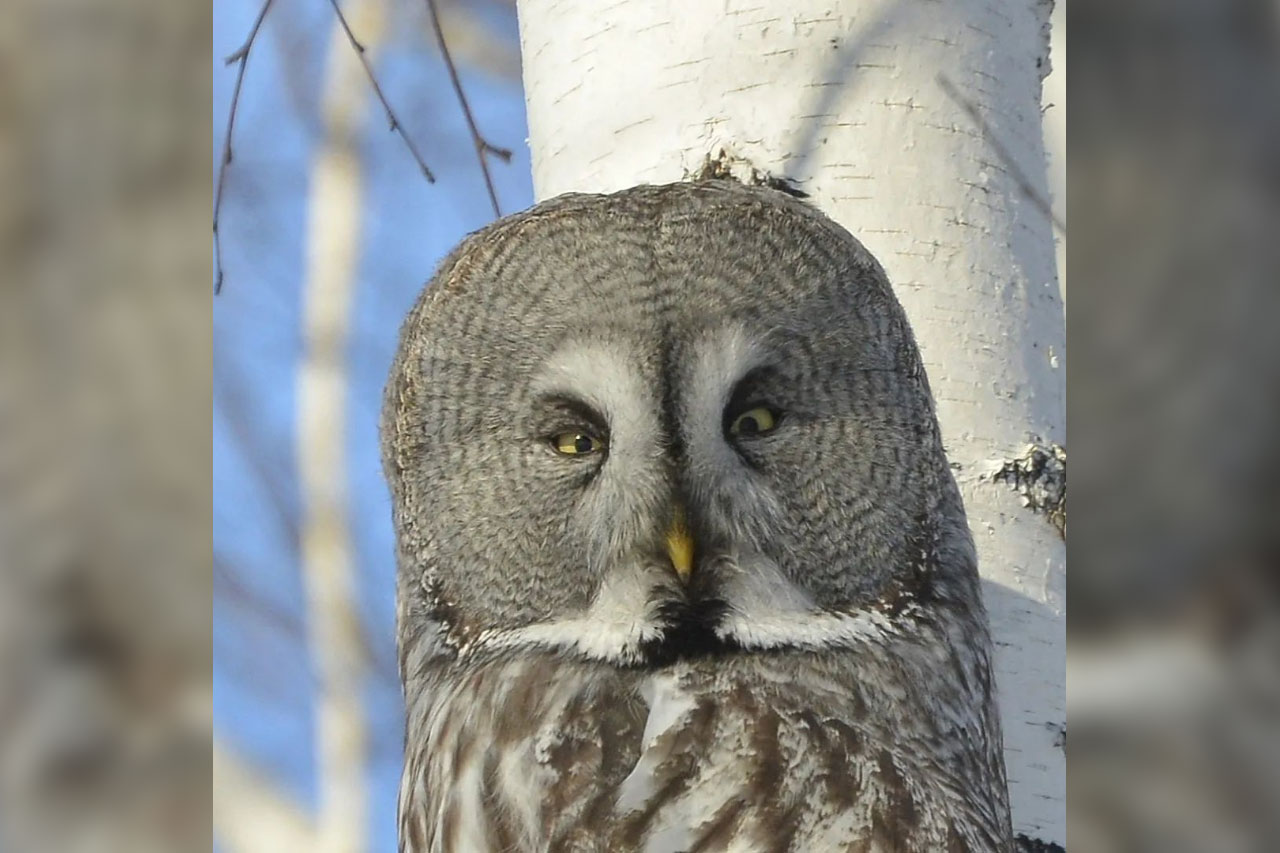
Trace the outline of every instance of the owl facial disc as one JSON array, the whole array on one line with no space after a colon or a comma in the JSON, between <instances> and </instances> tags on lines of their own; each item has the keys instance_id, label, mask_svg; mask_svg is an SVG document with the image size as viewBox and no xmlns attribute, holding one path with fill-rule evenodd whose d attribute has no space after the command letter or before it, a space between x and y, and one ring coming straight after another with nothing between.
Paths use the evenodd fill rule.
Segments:
<instances>
[{"instance_id":1,"label":"owl facial disc","mask_svg":"<svg viewBox=\"0 0 1280 853\"><path fill-rule=\"evenodd\" d=\"M929 395L907 323L879 266L854 238L810 207L775 195L719 185L637 189L624 206L589 196L565 198L497 224L451 256L408 320L386 398L385 461L395 500L405 595L417 624L436 623L438 641L424 653L550 651L633 667L701 655L837 646L908 617L917 590L938 580L926 567L942 546L958 566L969 559L962 512L939 441Z\"/></svg>"}]
</instances>

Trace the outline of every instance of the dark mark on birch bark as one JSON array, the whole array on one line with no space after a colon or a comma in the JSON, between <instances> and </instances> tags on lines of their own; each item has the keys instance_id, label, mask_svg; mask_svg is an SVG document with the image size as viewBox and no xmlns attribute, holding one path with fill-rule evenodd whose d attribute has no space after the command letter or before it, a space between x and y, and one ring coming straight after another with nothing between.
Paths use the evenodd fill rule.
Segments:
<instances>
[{"instance_id":1,"label":"dark mark on birch bark","mask_svg":"<svg viewBox=\"0 0 1280 853\"><path fill-rule=\"evenodd\" d=\"M685 175L685 179L690 181L713 180L733 180L748 186L762 186L777 190L797 198L807 198L808 194L799 188L792 179L777 177L756 167L748 160L722 148L714 155L708 154L699 168Z\"/></svg>"},{"instance_id":2,"label":"dark mark on birch bark","mask_svg":"<svg viewBox=\"0 0 1280 853\"><path fill-rule=\"evenodd\" d=\"M1065 853L1065 848L1061 845L1032 838L1024 834L1018 834L1015 838L1015 848L1018 853Z\"/></svg>"},{"instance_id":3,"label":"dark mark on birch bark","mask_svg":"<svg viewBox=\"0 0 1280 853\"><path fill-rule=\"evenodd\" d=\"M1056 444L1030 444L1021 456L1004 462L1000 468L990 475L992 482L1004 482L1020 494L1023 505L1038 514L1043 514L1065 539L1066 515L1066 453L1064 448Z\"/></svg>"}]
</instances>

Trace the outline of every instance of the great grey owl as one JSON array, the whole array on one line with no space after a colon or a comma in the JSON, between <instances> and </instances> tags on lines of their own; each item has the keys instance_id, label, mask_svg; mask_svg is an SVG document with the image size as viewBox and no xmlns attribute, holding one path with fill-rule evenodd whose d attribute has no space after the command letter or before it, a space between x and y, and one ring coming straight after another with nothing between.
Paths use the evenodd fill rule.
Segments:
<instances>
[{"instance_id":1,"label":"great grey owl","mask_svg":"<svg viewBox=\"0 0 1280 853\"><path fill-rule=\"evenodd\" d=\"M447 258L404 324L384 403L383 450L398 539L398 641L407 712L406 754L398 809L401 851L1008 851L1011 836L986 622L964 510L941 446L932 401L913 336L879 265L851 235L812 207L774 190L715 181L640 187L609 195L565 195L500 221L469 237Z\"/></svg>"}]
</instances>

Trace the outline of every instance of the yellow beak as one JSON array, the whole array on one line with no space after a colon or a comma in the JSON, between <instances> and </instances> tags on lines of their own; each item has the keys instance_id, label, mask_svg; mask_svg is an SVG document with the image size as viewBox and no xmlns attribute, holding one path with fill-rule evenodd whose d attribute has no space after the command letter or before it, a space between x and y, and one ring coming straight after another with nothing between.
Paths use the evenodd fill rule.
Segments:
<instances>
[{"instance_id":1,"label":"yellow beak","mask_svg":"<svg viewBox=\"0 0 1280 853\"><path fill-rule=\"evenodd\" d=\"M693 568L694 546L693 540L685 519L685 514L682 506L677 506L673 520L667 535L667 547L672 565L682 582L687 582Z\"/></svg>"}]
</instances>

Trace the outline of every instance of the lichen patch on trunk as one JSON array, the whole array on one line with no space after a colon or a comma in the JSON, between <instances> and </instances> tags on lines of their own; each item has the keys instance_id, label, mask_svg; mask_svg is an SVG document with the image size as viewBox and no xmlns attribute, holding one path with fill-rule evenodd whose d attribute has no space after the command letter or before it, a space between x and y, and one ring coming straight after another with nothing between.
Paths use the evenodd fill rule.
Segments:
<instances>
[{"instance_id":1,"label":"lichen patch on trunk","mask_svg":"<svg viewBox=\"0 0 1280 853\"><path fill-rule=\"evenodd\" d=\"M699 167L685 174L685 180L694 181L719 179L724 180L733 180L749 186L764 186L786 193L797 198L807 198L808 194L799 188L792 179L776 176L754 165L751 161L732 152L722 146L714 155L708 153Z\"/></svg>"},{"instance_id":2,"label":"lichen patch on trunk","mask_svg":"<svg viewBox=\"0 0 1280 853\"><path fill-rule=\"evenodd\" d=\"M1023 505L1038 514L1043 514L1065 539L1066 515L1066 449L1056 444L1045 445L1034 443L1028 445L1018 457L999 463L989 475L990 481L1005 483L1019 493Z\"/></svg>"}]
</instances>

